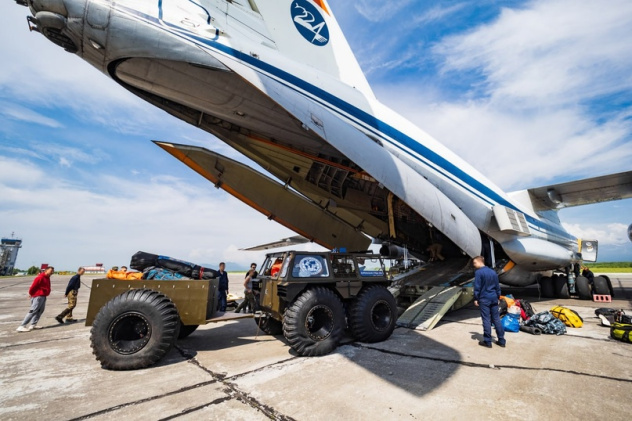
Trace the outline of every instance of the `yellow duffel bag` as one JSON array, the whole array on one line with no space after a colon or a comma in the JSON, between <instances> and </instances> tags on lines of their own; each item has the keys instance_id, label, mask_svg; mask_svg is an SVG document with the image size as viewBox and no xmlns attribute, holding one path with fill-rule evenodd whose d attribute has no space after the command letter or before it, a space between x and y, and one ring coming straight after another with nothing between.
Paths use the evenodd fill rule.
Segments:
<instances>
[{"instance_id":1,"label":"yellow duffel bag","mask_svg":"<svg viewBox=\"0 0 632 421\"><path fill-rule=\"evenodd\" d=\"M610 333L612 338L621 341L625 342L632 343L632 324L614 322L611 325Z\"/></svg>"},{"instance_id":2,"label":"yellow duffel bag","mask_svg":"<svg viewBox=\"0 0 632 421\"><path fill-rule=\"evenodd\" d=\"M563 322L566 326L576 328L581 328L583 325L583 320L578 313L571 309L561 306L554 306L550 311L556 318Z\"/></svg>"}]
</instances>

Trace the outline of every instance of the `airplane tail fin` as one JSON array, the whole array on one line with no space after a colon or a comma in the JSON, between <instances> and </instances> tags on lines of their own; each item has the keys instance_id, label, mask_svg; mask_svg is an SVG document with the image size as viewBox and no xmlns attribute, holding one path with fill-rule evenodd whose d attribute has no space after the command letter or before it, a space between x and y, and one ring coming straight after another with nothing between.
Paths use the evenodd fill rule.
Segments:
<instances>
[{"instance_id":1,"label":"airplane tail fin","mask_svg":"<svg viewBox=\"0 0 632 421\"><path fill-rule=\"evenodd\" d=\"M353 53L326 0L256 0L256 5L268 28L279 51L289 58L308 65L328 74L355 88L370 97L375 97Z\"/></svg>"}]
</instances>

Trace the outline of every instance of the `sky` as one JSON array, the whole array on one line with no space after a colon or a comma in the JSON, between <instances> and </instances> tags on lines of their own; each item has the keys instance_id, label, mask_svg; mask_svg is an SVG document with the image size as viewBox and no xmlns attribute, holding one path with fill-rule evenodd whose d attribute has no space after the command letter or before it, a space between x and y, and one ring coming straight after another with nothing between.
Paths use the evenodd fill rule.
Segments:
<instances>
[{"instance_id":1,"label":"sky","mask_svg":"<svg viewBox=\"0 0 632 421\"><path fill-rule=\"evenodd\" d=\"M450 148L507 191L632 170L632 15L632 2L627 0L595 1L552 0L540 1L422 1L332 0L328 1L378 98ZM240 265L263 261L263 253L239 251L246 247L276 240L294 234L218 189L152 143L151 139L198 145L245 162L242 156L211 135L186 124L139 99L77 57L65 52L26 26L27 9L7 0L0 4L0 26L2 32L0 78L0 236L14 235L24 240L16 265L21 268L48 263L65 270L99 262L109 266L126 264L134 252L142 250L213 265L223 260ZM561 210L560 216L568 230L575 236L600 240L600 261L632 261L632 243L627 238L626 228L632 221L632 199Z\"/></svg>"}]
</instances>

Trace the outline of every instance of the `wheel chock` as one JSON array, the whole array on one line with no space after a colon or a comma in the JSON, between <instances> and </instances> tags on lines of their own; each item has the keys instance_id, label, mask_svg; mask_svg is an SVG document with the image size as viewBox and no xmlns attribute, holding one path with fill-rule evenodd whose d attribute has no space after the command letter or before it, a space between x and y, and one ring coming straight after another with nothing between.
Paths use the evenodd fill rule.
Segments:
<instances>
[{"instance_id":1,"label":"wheel chock","mask_svg":"<svg viewBox=\"0 0 632 421\"><path fill-rule=\"evenodd\" d=\"M596 302L612 302L612 298L611 295L599 295L595 294L594 296L593 294L593 301Z\"/></svg>"}]
</instances>

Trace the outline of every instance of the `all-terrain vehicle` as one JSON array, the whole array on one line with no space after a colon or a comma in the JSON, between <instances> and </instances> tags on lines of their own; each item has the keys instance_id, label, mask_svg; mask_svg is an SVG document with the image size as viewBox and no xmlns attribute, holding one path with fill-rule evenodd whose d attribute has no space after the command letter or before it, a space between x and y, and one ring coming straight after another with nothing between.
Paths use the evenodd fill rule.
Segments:
<instances>
[{"instance_id":1,"label":"all-terrain vehicle","mask_svg":"<svg viewBox=\"0 0 632 421\"><path fill-rule=\"evenodd\" d=\"M390 283L385 273L383 262L378 255L369 254L289 251L289 252L268 254L262 268L261 276L254 282L253 290L259 293L260 312L255 316L255 320L263 331L270 334L283 334L292 348L301 356L318 356L335 350L347 327L356 340L363 342L378 342L389 338L393 331L397 317L396 300L387 288Z\"/></svg>"},{"instance_id":2,"label":"all-terrain vehicle","mask_svg":"<svg viewBox=\"0 0 632 421\"><path fill-rule=\"evenodd\" d=\"M260 309L254 316L261 329L270 334L284 334L290 345L299 355L312 356L323 355L335 349L348 326L358 341L375 342L387 339L394 329L397 316L395 299L386 288L389 283L380 257L372 254L314 253L292 251L268 255L253 289L258 292L258 302ZM95 356L104 368L116 370L138 369L153 365L165 356L177 341L194 332L199 325L251 317L251 314L217 312L218 279L141 280L93 279L85 325L91 326L91 345ZM190 264L172 259L166 263L178 262L186 266Z\"/></svg>"}]
</instances>

